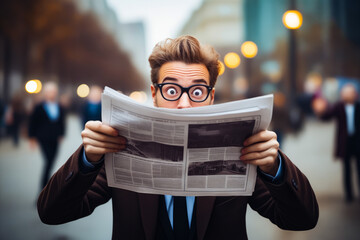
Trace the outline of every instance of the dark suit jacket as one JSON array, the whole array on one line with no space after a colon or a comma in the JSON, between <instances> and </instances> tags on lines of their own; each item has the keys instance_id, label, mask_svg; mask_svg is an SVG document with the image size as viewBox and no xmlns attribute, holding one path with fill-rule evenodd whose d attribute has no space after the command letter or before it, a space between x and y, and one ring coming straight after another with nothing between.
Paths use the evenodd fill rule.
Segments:
<instances>
[{"instance_id":1,"label":"dark suit jacket","mask_svg":"<svg viewBox=\"0 0 360 240\"><path fill-rule=\"evenodd\" d=\"M346 154L346 149L348 137L347 126L347 122L345 109L345 105L343 102L339 102L334 105L326 110L321 117L324 120L328 120L334 118L336 119L336 143L335 156L344 159ZM360 104L358 101L355 105L355 118L354 122L355 126L355 138L357 142L356 146L360 146ZM358 147L357 150L360 150Z\"/></svg>"},{"instance_id":2,"label":"dark suit jacket","mask_svg":"<svg viewBox=\"0 0 360 240\"><path fill-rule=\"evenodd\" d=\"M55 121L50 120L44 108L44 102L35 107L33 112L30 117L29 126L29 137L34 137L41 141L51 141L56 140L60 137L64 135L65 125L64 109L60 106L59 113L59 118Z\"/></svg>"},{"instance_id":3,"label":"dark suit jacket","mask_svg":"<svg viewBox=\"0 0 360 240\"><path fill-rule=\"evenodd\" d=\"M154 239L156 234L159 199L159 195L144 194L108 187L104 167L95 172L84 174L79 171L79 162L82 152L81 146L58 171L51 179L40 195L38 201L38 210L41 220L48 224L59 224L68 222L91 214L95 207L106 202L112 197L113 211L113 239ZM196 212L197 236L198 240L207 239L247 239L245 219L247 204L264 216L283 229L300 230L312 229L316 224L318 219L318 204L313 191L307 179L290 161L285 155L281 153L284 167L284 182L278 185L263 181L258 176L253 196L211 197L197 197Z\"/></svg>"}]
</instances>

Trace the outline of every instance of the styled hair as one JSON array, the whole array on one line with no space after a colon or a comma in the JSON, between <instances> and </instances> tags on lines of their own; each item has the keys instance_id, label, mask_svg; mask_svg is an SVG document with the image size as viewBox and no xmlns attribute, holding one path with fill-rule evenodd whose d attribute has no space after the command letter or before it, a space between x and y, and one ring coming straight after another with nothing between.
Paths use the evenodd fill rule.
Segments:
<instances>
[{"instance_id":1,"label":"styled hair","mask_svg":"<svg viewBox=\"0 0 360 240\"><path fill-rule=\"evenodd\" d=\"M151 79L152 83L157 83L159 79L159 70L162 65L168 62L175 61L180 61L189 64L204 64L209 72L210 80L210 86L214 87L218 76L219 68L219 60L218 62L219 55L214 48L209 45L201 45L198 40L194 37L190 36L181 36L174 39L169 38L163 41L158 43L154 48L148 60L150 64L151 70Z\"/></svg>"}]
</instances>

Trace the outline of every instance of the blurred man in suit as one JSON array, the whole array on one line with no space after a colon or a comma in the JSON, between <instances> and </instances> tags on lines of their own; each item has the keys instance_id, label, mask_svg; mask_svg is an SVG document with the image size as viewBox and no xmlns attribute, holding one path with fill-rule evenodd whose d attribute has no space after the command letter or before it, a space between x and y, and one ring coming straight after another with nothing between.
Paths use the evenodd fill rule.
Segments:
<instances>
[{"instance_id":1,"label":"blurred man in suit","mask_svg":"<svg viewBox=\"0 0 360 240\"><path fill-rule=\"evenodd\" d=\"M28 132L32 149L37 145L40 145L41 150L45 160L45 164L42 176L41 184L42 188L46 185L50 177L50 172L55 160L56 155L60 141L64 134L65 128L64 110L63 109L58 102L58 86L53 82L44 83L43 95L44 97L44 101L37 105L34 109L30 117Z\"/></svg>"},{"instance_id":2,"label":"blurred man in suit","mask_svg":"<svg viewBox=\"0 0 360 240\"><path fill-rule=\"evenodd\" d=\"M345 198L347 202L351 202L353 199L353 195L351 171L351 161L352 157L356 157L358 180L358 186L360 191L360 104L357 100L358 96L357 90L353 84L345 84L341 90L341 97L340 101L331 106L328 105L326 101L322 99L318 99L314 101L313 106L314 111L321 119L326 120L335 119L337 128L336 131L336 143L335 156L341 159L343 164L343 171L345 194Z\"/></svg>"}]
</instances>

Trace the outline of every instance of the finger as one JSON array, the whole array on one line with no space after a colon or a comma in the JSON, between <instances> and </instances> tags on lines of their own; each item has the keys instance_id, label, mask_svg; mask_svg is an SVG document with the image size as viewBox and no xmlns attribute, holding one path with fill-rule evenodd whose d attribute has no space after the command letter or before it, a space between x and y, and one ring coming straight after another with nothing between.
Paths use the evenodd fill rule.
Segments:
<instances>
[{"instance_id":1,"label":"finger","mask_svg":"<svg viewBox=\"0 0 360 240\"><path fill-rule=\"evenodd\" d=\"M101 133L112 136L118 136L118 132L116 129L109 126L99 121L88 121L85 125L85 129L87 128L91 130L96 132Z\"/></svg>"},{"instance_id":2,"label":"finger","mask_svg":"<svg viewBox=\"0 0 360 240\"><path fill-rule=\"evenodd\" d=\"M259 152L264 151L271 148L279 149L279 144L277 140L275 139L270 139L269 141L257 143L254 144L246 147L244 147L241 149L241 153L242 155L253 152Z\"/></svg>"},{"instance_id":3,"label":"finger","mask_svg":"<svg viewBox=\"0 0 360 240\"><path fill-rule=\"evenodd\" d=\"M274 162L274 158L270 156L266 156L266 157L255 159L243 160L245 164L246 163L252 164L258 166L266 165L270 165Z\"/></svg>"},{"instance_id":4,"label":"finger","mask_svg":"<svg viewBox=\"0 0 360 240\"><path fill-rule=\"evenodd\" d=\"M84 146L85 152L88 156L88 154L93 154L102 155L108 153L114 153L119 151L119 149L105 148L98 147L90 145L86 145L88 146Z\"/></svg>"},{"instance_id":5,"label":"finger","mask_svg":"<svg viewBox=\"0 0 360 240\"><path fill-rule=\"evenodd\" d=\"M276 158L278 154L278 150L274 148L270 148L266 150L261 152L253 152L246 154L240 156L240 160L245 161L252 161L260 159L264 159L265 158L270 157L273 159L275 159Z\"/></svg>"},{"instance_id":6,"label":"finger","mask_svg":"<svg viewBox=\"0 0 360 240\"><path fill-rule=\"evenodd\" d=\"M122 136L112 136L101 133L95 132L89 129L84 129L81 134L81 135L83 139L88 138L95 140L104 142L125 144L127 139Z\"/></svg>"},{"instance_id":7,"label":"finger","mask_svg":"<svg viewBox=\"0 0 360 240\"><path fill-rule=\"evenodd\" d=\"M260 133L255 134L248 138L244 141L244 146L248 146L255 143L260 142L264 142L269 140L273 138L277 139L276 133L272 131L265 130L263 131L258 132Z\"/></svg>"},{"instance_id":8,"label":"finger","mask_svg":"<svg viewBox=\"0 0 360 240\"><path fill-rule=\"evenodd\" d=\"M126 148L125 143L115 143L109 142L99 141L89 138L84 138L83 141L84 146L89 145L100 148L116 149L120 150Z\"/></svg>"}]
</instances>

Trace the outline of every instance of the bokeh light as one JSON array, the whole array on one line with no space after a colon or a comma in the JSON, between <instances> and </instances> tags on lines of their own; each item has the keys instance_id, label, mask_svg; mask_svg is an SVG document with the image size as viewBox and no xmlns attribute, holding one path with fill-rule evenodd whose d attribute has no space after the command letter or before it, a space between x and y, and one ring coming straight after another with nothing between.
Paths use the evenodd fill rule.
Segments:
<instances>
[{"instance_id":1,"label":"bokeh light","mask_svg":"<svg viewBox=\"0 0 360 240\"><path fill-rule=\"evenodd\" d=\"M231 53L227 53L224 58L224 62L227 67L231 68L235 68L239 66L241 61L241 60L238 54L233 52L229 52Z\"/></svg>"},{"instance_id":2,"label":"bokeh light","mask_svg":"<svg viewBox=\"0 0 360 240\"><path fill-rule=\"evenodd\" d=\"M283 15L282 21L286 28L291 29L297 29L301 27L303 19L302 15L299 11L295 10L287 10Z\"/></svg>"},{"instance_id":3,"label":"bokeh light","mask_svg":"<svg viewBox=\"0 0 360 240\"><path fill-rule=\"evenodd\" d=\"M145 103L147 99L147 96L145 92L141 91L135 91L130 94L130 98L131 98L136 101L140 103Z\"/></svg>"},{"instance_id":4,"label":"bokeh light","mask_svg":"<svg viewBox=\"0 0 360 240\"><path fill-rule=\"evenodd\" d=\"M90 89L88 85L86 84L82 84L78 86L77 90L77 94L79 97L84 98L88 96L89 95Z\"/></svg>"},{"instance_id":5,"label":"bokeh light","mask_svg":"<svg viewBox=\"0 0 360 240\"><path fill-rule=\"evenodd\" d=\"M256 56L258 52L258 48L256 44L254 42L250 41L245 41L241 46L241 51L244 57L248 58L252 58Z\"/></svg>"},{"instance_id":6,"label":"bokeh light","mask_svg":"<svg viewBox=\"0 0 360 240\"><path fill-rule=\"evenodd\" d=\"M243 94L247 92L249 88L249 84L247 80L243 77L240 77L236 79L233 84L234 90L237 94Z\"/></svg>"},{"instance_id":7,"label":"bokeh light","mask_svg":"<svg viewBox=\"0 0 360 240\"><path fill-rule=\"evenodd\" d=\"M277 107L281 108L285 107L287 100L285 94L281 92L275 92L274 95L274 106Z\"/></svg>"},{"instance_id":8,"label":"bokeh light","mask_svg":"<svg viewBox=\"0 0 360 240\"><path fill-rule=\"evenodd\" d=\"M40 92L42 88L42 84L40 80L34 79L32 80L30 80L26 83L25 88L26 91L31 94L35 94Z\"/></svg>"},{"instance_id":9,"label":"bokeh light","mask_svg":"<svg viewBox=\"0 0 360 240\"><path fill-rule=\"evenodd\" d=\"M219 66L220 64L219 71L219 76L220 76L225 72L225 68L224 63L219 60Z\"/></svg>"}]
</instances>

